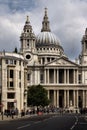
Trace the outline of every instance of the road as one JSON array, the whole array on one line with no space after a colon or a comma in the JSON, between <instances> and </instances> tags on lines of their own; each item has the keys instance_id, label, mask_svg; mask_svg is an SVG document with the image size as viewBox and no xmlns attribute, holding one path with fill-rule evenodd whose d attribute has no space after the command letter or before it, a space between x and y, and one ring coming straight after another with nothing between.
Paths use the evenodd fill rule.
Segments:
<instances>
[{"instance_id":1,"label":"road","mask_svg":"<svg viewBox=\"0 0 87 130\"><path fill-rule=\"evenodd\" d=\"M44 115L32 117L21 119L10 121L1 121L0 124L0 130L87 130L87 122L84 117L85 116L80 115L70 114L65 114L61 115L57 114L58 115Z\"/></svg>"}]
</instances>

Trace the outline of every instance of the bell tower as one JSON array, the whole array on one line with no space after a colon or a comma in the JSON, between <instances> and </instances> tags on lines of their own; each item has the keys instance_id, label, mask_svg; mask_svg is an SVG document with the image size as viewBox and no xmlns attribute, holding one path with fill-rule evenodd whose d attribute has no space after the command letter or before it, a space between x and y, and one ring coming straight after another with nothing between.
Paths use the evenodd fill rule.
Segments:
<instances>
[{"instance_id":1,"label":"bell tower","mask_svg":"<svg viewBox=\"0 0 87 130\"><path fill-rule=\"evenodd\" d=\"M27 61L28 63L28 65L32 65L39 62L38 61L36 46L36 38L34 33L32 29L32 27L29 20L29 16L27 16L27 18L25 22L24 29L23 27L23 32L22 32L20 37L21 45L20 53L22 54Z\"/></svg>"},{"instance_id":2,"label":"bell tower","mask_svg":"<svg viewBox=\"0 0 87 130\"><path fill-rule=\"evenodd\" d=\"M21 49L20 50L22 54L26 52L26 51L35 52L36 50L35 42L36 38L35 39L35 34L33 33L32 26L30 24L29 17L28 15L24 26L23 31L21 34L20 38L21 44Z\"/></svg>"},{"instance_id":3,"label":"bell tower","mask_svg":"<svg viewBox=\"0 0 87 130\"><path fill-rule=\"evenodd\" d=\"M83 35L82 42L82 50L80 58L80 61L82 65L87 65L87 29L86 27L85 34Z\"/></svg>"}]
</instances>

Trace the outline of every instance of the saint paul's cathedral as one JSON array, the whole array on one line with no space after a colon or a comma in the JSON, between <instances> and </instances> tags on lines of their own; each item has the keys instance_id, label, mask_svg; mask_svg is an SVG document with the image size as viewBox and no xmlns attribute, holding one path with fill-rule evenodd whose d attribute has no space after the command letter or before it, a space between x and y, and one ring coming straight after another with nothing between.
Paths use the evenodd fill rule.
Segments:
<instances>
[{"instance_id":1,"label":"saint paul's cathedral","mask_svg":"<svg viewBox=\"0 0 87 130\"><path fill-rule=\"evenodd\" d=\"M20 43L21 45L20 52L16 53L6 52L0 52L0 108L3 108L3 110L11 108L16 107L20 110L19 111L23 109L27 109L27 87L29 87L33 85L37 85L39 84L44 86L48 93L48 97L51 101L50 105L52 105L58 108L62 108L71 109L75 110L81 108L87 108L87 29L86 29L81 41L82 49L81 53L79 57L79 63L71 61L66 55L65 56L64 50L56 36L51 31L50 27L50 23L48 17L47 9L45 9L42 24L41 32L36 36L33 32L33 31L28 15L20 37Z\"/></svg>"}]
</instances>

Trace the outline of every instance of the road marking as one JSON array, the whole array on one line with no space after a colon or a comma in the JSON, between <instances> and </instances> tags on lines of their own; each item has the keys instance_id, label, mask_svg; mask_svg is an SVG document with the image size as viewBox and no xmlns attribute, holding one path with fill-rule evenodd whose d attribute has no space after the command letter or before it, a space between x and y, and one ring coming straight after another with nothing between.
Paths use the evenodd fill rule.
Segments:
<instances>
[{"instance_id":1,"label":"road marking","mask_svg":"<svg viewBox=\"0 0 87 130\"><path fill-rule=\"evenodd\" d=\"M30 126L30 124L29 124L16 128L19 129L20 129Z\"/></svg>"},{"instance_id":2,"label":"road marking","mask_svg":"<svg viewBox=\"0 0 87 130\"><path fill-rule=\"evenodd\" d=\"M80 122L82 123L78 123L83 125L86 124L87 126L87 123L83 122Z\"/></svg>"},{"instance_id":3,"label":"road marking","mask_svg":"<svg viewBox=\"0 0 87 130\"><path fill-rule=\"evenodd\" d=\"M42 121L38 121L34 122L34 124L37 124L41 122Z\"/></svg>"},{"instance_id":4,"label":"road marking","mask_svg":"<svg viewBox=\"0 0 87 130\"><path fill-rule=\"evenodd\" d=\"M78 120L77 116L75 116L76 120L74 124L70 129L71 130L75 129L74 128L77 124Z\"/></svg>"}]
</instances>

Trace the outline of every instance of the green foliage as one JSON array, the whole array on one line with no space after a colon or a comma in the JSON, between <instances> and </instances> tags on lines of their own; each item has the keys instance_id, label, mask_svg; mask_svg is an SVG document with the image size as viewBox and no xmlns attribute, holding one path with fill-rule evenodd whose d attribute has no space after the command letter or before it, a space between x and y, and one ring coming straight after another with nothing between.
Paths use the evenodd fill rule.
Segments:
<instances>
[{"instance_id":1,"label":"green foliage","mask_svg":"<svg viewBox=\"0 0 87 130\"><path fill-rule=\"evenodd\" d=\"M43 86L39 85L35 86L31 86L28 90L28 94L27 98L28 106L31 106L29 105L34 106L41 106L39 105L43 106L43 107L48 105L49 103L49 101L47 97L47 90L44 89Z\"/></svg>"}]
</instances>

